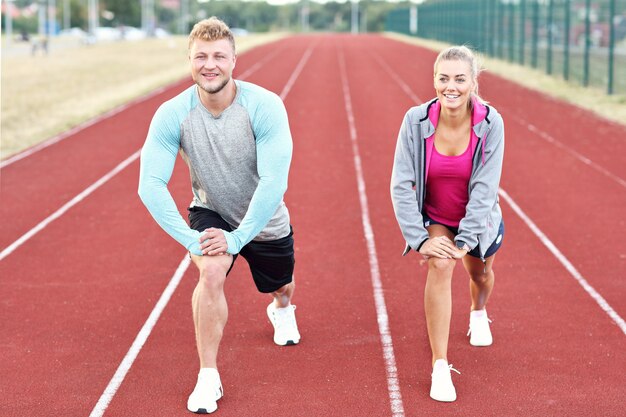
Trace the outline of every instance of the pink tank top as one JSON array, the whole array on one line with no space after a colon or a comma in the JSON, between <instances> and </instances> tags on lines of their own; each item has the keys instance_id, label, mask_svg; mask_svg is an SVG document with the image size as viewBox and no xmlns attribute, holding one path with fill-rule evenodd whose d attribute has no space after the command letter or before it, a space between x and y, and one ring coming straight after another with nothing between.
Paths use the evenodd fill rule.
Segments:
<instances>
[{"instance_id":1,"label":"pink tank top","mask_svg":"<svg viewBox=\"0 0 626 417\"><path fill-rule=\"evenodd\" d=\"M458 227L461 219L465 216L466 206L469 200L468 187L472 169L472 163L471 140L467 148L462 155L452 156L441 155L433 146L430 162L424 207L426 214L435 221L453 227Z\"/></svg>"},{"instance_id":2,"label":"pink tank top","mask_svg":"<svg viewBox=\"0 0 626 417\"><path fill-rule=\"evenodd\" d=\"M465 217L466 206L469 200L469 194L468 187L471 176L473 155L478 140L472 128L470 140L467 148L463 154L455 156L442 155L437 151L433 141L434 135L428 138L432 146L432 151L427 153L426 186L426 192L424 204L424 211L430 218L439 223L453 227L458 227L461 219ZM486 116L484 106L476 102L473 107L472 116L472 127ZM436 102L430 109L428 116L436 128L439 119L440 103Z\"/></svg>"}]
</instances>

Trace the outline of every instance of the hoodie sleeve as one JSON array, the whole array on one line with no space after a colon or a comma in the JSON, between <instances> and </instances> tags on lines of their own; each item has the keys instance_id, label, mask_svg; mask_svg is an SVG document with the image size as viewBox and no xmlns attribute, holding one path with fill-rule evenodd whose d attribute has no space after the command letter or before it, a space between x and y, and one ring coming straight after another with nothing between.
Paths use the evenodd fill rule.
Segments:
<instances>
[{"instance_id":1,"label":"hoodie sleeve","mask_svg":"<svg viewBox=\"0 0 626 417\"><path fill-rule=\"evenodd\" d=\"M418 165L421 161L415 153L415 140L421 140L412 135L410 109L405 116L398 135L391 178L390 190L392 202L396 218L404 238L411 249L418 250L422 243L428 239L428 233L423 226L423 221L415 190L417 175L422 170Z\"/></svg>"},{"instance_id":2,"label":"hoodie sleeve","mask_svg":"<svg viewBox=\"0 0 626 417\"><path fill-rule=\"evenodd\" d=\"M470 190L469 201L466 207L466 214L459 224L459 233L454 240L467 243L470 248L475 248L478 244L478 237L488 226L489 214L498 200L498 192L502 169L504 150L504 126L502 118L499 114L494 112L493 119L490 126L482 140L484 148L477 151L484 153L478 156L479 160L478 166L474 171L470 180Z\"/></svg>"}]
</instances>

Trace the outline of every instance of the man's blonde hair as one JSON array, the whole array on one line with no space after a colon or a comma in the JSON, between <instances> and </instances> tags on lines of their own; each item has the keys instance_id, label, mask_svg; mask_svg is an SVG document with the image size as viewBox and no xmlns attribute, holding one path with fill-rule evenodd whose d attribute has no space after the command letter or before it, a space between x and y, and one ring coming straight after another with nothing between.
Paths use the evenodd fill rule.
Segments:
<instances>
[{"instance_id":1,"label":"man's blonde hair","mask_svg":"<svg viewBox=\"0 0 626 417\"><path fill-rule=\"evenodd\" d=\"M223 39L227 39L232 45L233 52L235 52L235 42L234 37L228 25L218 18L214 16L203 20L195 24L189 35L189 41L188 48L191 49L193 42L197 39L208 41L214 41Z\"/></svg>"}]
</instances>

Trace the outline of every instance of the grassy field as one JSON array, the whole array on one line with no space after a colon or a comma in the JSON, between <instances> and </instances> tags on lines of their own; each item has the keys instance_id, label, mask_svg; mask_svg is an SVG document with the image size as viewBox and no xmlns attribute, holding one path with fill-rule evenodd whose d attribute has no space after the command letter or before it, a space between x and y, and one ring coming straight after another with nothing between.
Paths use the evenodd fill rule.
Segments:
<instances>
[{"instance_id":1,"label":"grassy field","mask_svg":"<svg viewBox=\"0 0 626 417\"><path fill-rule=\"evenodd\" d=\"M55 38L51 43L49 55L31 55L29 45L16 43L2 48L1 101L1 127L0 158L5 158L70 128L84 121L160 87L181 79L189 74L187 54L187 37L180 36L163 39L149 39L140 41L110 42L89 46L81 45L75 40ZM277 39L285 34L250 35L236 40L239 53L259 44Z\"/></svg>"},{"instance_id":2,"label":"grassy field","mask_svg":"<svg viewBox=\"0 0 626 417\"><path fill-rule=\"evenodd\" d=\"M1 125L0 158L5 158L137 97L187 76L189 72L187 57L187 37L173 37L166 39L152 39L130 42L115 42L86 46L60 39L53 39L49 54L32 56L28 44L3 45L2 52L1 97ZM604 91L574 86L556 78L549 77L542 72L496 60L488 59L483 63L487 70L583 107L626 125L626 95L607 96ZM238 53L260 44L277 39L285 34L245 36L237 40ZM446 46L440 43L420 40L407 36L387 34L393 38L439 50Z\"/></svg>"}]
</instances>

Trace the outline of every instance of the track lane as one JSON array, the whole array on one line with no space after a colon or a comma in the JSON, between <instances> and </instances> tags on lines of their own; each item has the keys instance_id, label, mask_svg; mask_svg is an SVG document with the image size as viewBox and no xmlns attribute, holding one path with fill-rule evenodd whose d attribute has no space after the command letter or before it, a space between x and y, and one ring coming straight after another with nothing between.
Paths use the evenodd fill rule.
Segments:
<instances>
[{"instance_id":1,"label":"track lane","mask_svg":"<svg viewBox=\"0 0 626 417\"><path fill-rule=\"evenodd\" d=\"M258 295L252 287L247 266L243 260L238 261L226 284L231 316L222 343L219 362L225 391L218 413L224 416L255 415L261 405L264 414L332 416L337 415L390 415L387 399L384 365L376 329L376 316L368 274L366 249L362 237L356 186L352 164L347 121L341 107L342 97L333 38L323 37L300 37L300 55L311 42L319 42L286 100L295 147L289 188L286 199L291 212L295 231L297 265L296 269L298 320L303 336L301 345L291 348L280 348L271 344L271 328L264 314L268 299ZM192 270L187 275L161 321L111 405L106 415L126 415L137 401L143 401L146 390L167 401L146 405L146 411L154 415L171 415L180 411L194 382L197 368L189 310L188 295L196 278ZM331 238L339 229L354 237L354 243L347 246L343 240ZM166 370L159 362L167 350L177 363ZM174 333L188 343L183 346L171 342ZM286 81L288 76L276 77L281 71L275 70L272 79ZM356 274L363 277L356 281L348 279ZM333 295L346 299L338 304ZM163 380L176 382L175 388Z\"/></svg>"},{"instance_id":2,"label":"track lane","mask_svg":"<svg viewBox=\"0 0 626 417\"><path fill-rule=\"evenodd\" d=\"M431 415L449 410L465 415L527 415L531 413L549 415L566 413L576 415L579 410L593 411L605 415L618 415L620 408L615 399L624 378L618 369L623 368L624 336L618 329L510 209L503 203L507 227L507 243L499 255L495 271L498 278L490 307L496 343L492 348L480 349L470 347L465 336L469 303L467 284L462 268L458 267L453 285L453 316L449 355L451 361L463 374L454 376L460 400L452 406L428 400L430 352L422 306L425 269L413 253L413 259L399 258L403 246L389 199L389 178L397 133L403 115L413 103L406 104L409 97L399 83L377 83L374 89L364 87L379 79L382 68L374 57L366 58L367 51L385 51L396 59L382 59L400 74L420 52L411 53L395 50L389 42L375 38L352 41L347 60L351 65L351 90L355 92L355 114L358 132L364 148L364 170L372 202L373 225L379 240L387 243L380 248L382 278L388 299L390 324L396 343L399 373L407 415ZM507 127L507 158L505 172L525 162L509 145L516 140ZM597 385L589 388L587 378L592 378ZM417 96L430 97L423 91L417 90ZM498 97L488 97L499 107ZM387 99L380 94L381 89L387 91ZM611 183L602 177L603 185ZM413 85L411 81L404 79L406 84ZM394 113L397 120L389 120ZM537 284L550 282L549 286Z\"/></svg>"},{"instance_id":3,"label":"track lane","mask_svg":"<svg viewBox=\"0 0 626 417\"><path fill-rule=\"evenodd\" d=\"M402 90L379 82L383 71L374 60L363 59L359 54L378 47L376 36L344 47L359 53L346 54L355 109L373 221L381 263L381 272L388 304L407 416L446 412L491 415L559 414L566 410L572 415L620 415L620 388L624 383L623 335L597 314L597 307L545 250L504 203L508 243L498 258L498 281L490 309L499 346L497 350L471 348L466 342L466 312L457 310L467 302L467 282L456 279L451 356L463 375L455 377L461 400L452 405L436 404L427 398L428 374L416 364L427 363L430 357L421 308L423 285L417 274L417 259L399 259L402 244L393 215L389 216L388 187L392 149L406 102ZM271 349L271 331L263 312L266 302L254 292L245 263L240 260L227 284L229 293L241 295L241 302L232 303L228 352L222 351L225 369L243 369L242 374L226 377L226 393L220 415L245 415L262 407L280 415L286 409L301 411L304 403L313 415L337 415L337 404L355 415L390 415L371 293L359 271L366 258L358 220L358 203L350 167L348 139L334 133L348 128L337 105L341 100L333 77L323 75L326 69L339 70L316 53L311 60L321 64L312 75L306 68L287 101L296 147L288 200L296 229L299 323L305 330L301 347L318 366L304 370L301 351ZM21 377L11 378L12 387L0 381L0 392L10 401L0 407L9 416L41 411L41 403L60 415L71 415L91 407L180 260L180 247L155 226L135 198L137 166L124 172L69 215L30 242L26 251L0 263L0 276L11 277L2 307L9 333L2 332L8 355L2 359L9 370L21 368ZM181 412L197 368L188 301L196 274L187 274L106 415L129 415L138 409L170 416ZM186 170L177 165L171 188L183 206L190 200ZM340 313L326 308L326 299L345 295L349 298ZM278 361L278 370L287 372L289 384L273 385L276 369L260 365ZM132 201L112 201L110 195L133 195ZM381 43L390 54L414 58L416 54L400 53ZM280 402L285 391L293 394L289 405ZM155 250L154 258L136 257L148 249ZM507 133L508 144L526 136ZM317 100L309 87L322 85ZM50 363L32 363L47 354ZM87 236L88 244L76 246L75 242ZM35 255L24 270L25 255ZM142 237L126 245L128 235ZM16 305L28 291L29 301ZM339 230L354 239L338 238ZM374 113L372 102L384 110ZM341 209L329 219L333 206ZM262 82L272 82L268 72ZM410 67L413 61L393 68ZM532 285L548 281L550 286ZM90 311L103 303L107 307ZM624 288L616 285L618 295Z\"/></svg>"},{"instance_id":4,"label":"track lane","mask_svg":"<svg viewBox=\"0 0 626 417\"><path fill-rule=\"evenodd\" d=\"M1 344L7 348L3 360L12 376L1 383L0 390L16 401L7 405L2 415L15 415L38 410L43 403L53 410L65 410L70 414L88 413L113 373L160 294L184 251L158 228L136 196L138 165L136 161L77 206L73 208L0 263L4 300L2 316L7 323ZM171 186L175 199L185 208L191 198L188 174L178 161ZM90 377L79 386L67 382L87 372ZM98 130L99 139L108 137L110 131ZM135 117L133 112L118 114L116 118ZM49 149L74 142L71 137ZM24 160L34 159L48 153L43 151ZM149 266L138 264L138 260L148 262ZM29 256L28 268L22 267ZM107 120L108 125L116 124L114 120ZM291 64L291 59L284 59L286 65ZM141 131L147 130L146 126L138 126ZM143 112L152 111L147 105ZM30 329L39 329L35 335ZM77 395L79 400L71 401Z\"/></svg>"}]
</instances>

